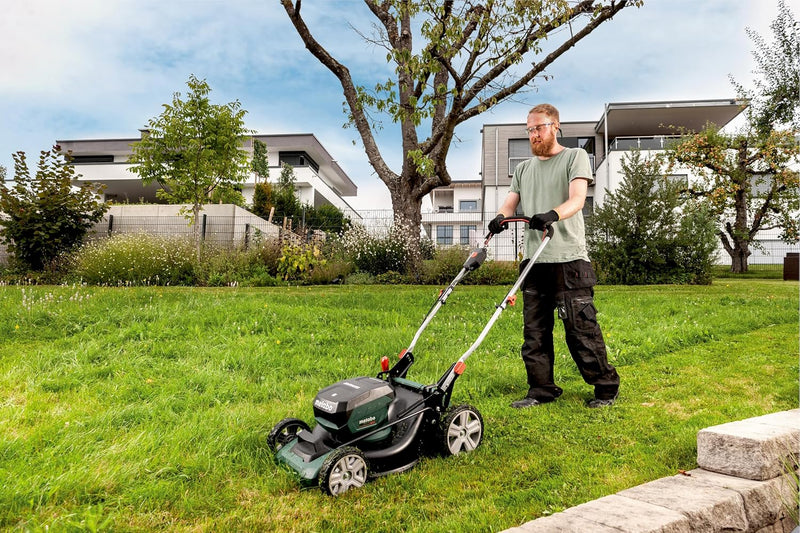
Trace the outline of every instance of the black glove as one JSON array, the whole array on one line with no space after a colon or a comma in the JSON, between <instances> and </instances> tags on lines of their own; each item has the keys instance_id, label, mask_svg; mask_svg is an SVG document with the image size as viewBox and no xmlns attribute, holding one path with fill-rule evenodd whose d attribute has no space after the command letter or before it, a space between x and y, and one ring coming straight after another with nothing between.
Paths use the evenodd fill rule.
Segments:
<instances>
[{"instance_id":1,"label":"black glove","mask_svg":"<svg viewBox=\"0 0 800 533\"><path fill-rule=\"evenodd\" d=\"M508 224L502 224L505 217L503 214L498 214L494 219L489 222L488 227L489 231L493 234L498 234L505 230Z\"/></svg>"},{"instance_id":2,"label":"black glove","mask_svg":"<svg viewBox=\"0 0 800 533\"><path fill-rule=\"evenodd\" d=\"M531 218L529 225L530 229L535 229L540 231L544 231L546 227L553 222L558 221L560 216L558 214L555 210L551 210L546 213L542 213L536 214Z\"/></svg>"}]
</instances>

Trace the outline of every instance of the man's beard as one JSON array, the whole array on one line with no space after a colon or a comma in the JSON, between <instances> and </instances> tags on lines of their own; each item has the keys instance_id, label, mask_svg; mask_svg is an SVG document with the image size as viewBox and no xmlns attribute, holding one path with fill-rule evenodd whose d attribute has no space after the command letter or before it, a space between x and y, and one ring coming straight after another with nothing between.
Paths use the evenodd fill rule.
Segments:
<instances>
[{"instance_id":1,"label":"man's beard","mask_svg":"<svg viewBox=\"0 0 800 533\"><path fill-rule=\"evenodd\" d=\"M537 143L531 143L531 147L533 155L541 157L546 157L551 155L556 143L556 139L554 137L547 141L541 141Z\"/></svg>"}]
</instances>

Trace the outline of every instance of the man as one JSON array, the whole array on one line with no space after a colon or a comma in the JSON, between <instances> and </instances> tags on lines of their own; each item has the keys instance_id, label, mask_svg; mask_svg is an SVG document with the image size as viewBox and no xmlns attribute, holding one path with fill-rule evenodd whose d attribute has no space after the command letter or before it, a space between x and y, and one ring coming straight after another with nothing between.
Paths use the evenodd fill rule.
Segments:
<instances>
[{"instance_id":1,"label":"man","mask_svg":"<svg viewBox=\"0 0 800 533\"><path fill-rule=\"evenodd\" d=\"M554 309L564 323L567 346L585 382L594 386L594 398L587 403L591 408L611 406L618 395L619 377L614 367L608 363L604 341L597 321L593 297L596 277L588 257L582 211L592 174L587 153L582 148L566 148L558 143L556 136L560 126L558 109L548 104L542 104L532 108L527 117L527 129L533 157L517 166L512 179L511 189L496 217L489 223L489 230L497 234L505 229L503 218L513 216L519 207L531 221L525 233L525 257L530 258L540 242L546 225L553 224L554 234L521 287L523 291L524 342L520 351L526 368L529 391L525 397L510 404L515 408L526 408L553 401L564 392L554 382L554 352L553 343Z\"/></svg>"}]
</instances>

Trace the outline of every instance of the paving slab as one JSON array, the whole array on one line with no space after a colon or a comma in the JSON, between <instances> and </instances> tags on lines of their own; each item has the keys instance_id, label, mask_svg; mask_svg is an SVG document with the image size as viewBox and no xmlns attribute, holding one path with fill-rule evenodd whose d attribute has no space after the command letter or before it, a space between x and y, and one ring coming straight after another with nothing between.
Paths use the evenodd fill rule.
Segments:
<instances>
[{"instance_id":1,"label":"paving slab","mask_svg":"<svg viewBox=\"0 0 800 533\"><path fill-rule=\"evenodd\" d=\"M800 429L756 422L749 419L710 427L699 431L697 435L697 463L700 468L728 475L761 481L778 477L793 461L791 456L800 453Z\"/></svg>"},{"instance_id":2,"label":"paving slab","mask_svg":"<svg viewBox=\"0 0 800 533\"><path fill-rule=\"evenodd\" d=\"M501 533L570 533L581 532L604 533L626 533L619 529L602 525L597 522L572 514L566 514L566 512L561 512L548 516L539 518L528 522L518 527L505 530Z\"/></svg>"},{"instance_id":3,"label":"paving slab","mask_svg":"<svg viewBox=\"0 0 800 533\"><path fill-rule=\"evenodd\" d=\"M702 483L691 476L678 475L678 476L663 478L619 492L618 495L649 503L682 513L690 519L692 532L747 532L749 528L742 497L734 490Z\"/></svg>"},{"instance_id":4,"label":"paving slab","mask_svg":"<svg viewBox=\"0 0 800 533\"><path fill-rule=\"evenodd\" d=\"M800 430L800 409L792 409L794 410L789 410L760 416L748 419L752 422Z\"/></svg>"},{"instance_id":5,"label":"paving slab","mask_svg":"<svg viewBox=\"0 0 800 533\"><path fill-rule=\"evenodd\" d=\"M755 481L726 475L699 469L695 469L686 473L694 480L701 483L733 490L739 493L743 500L749 527L751 531L769 527L779 521L786 513L787 507L797 500L797 485L790 476L782 476L766 481Z\"/></svg>"},{"instance_id":6,"label":"paving slab","mask_svg":"<svg viewBox=\"0 0 800 533\"><path fill-rule=\"evenodd\" d=\"M585 503L555 514L532 521L505 532L522 533L573 533L580 532L603 533L690 533L694 531L690 519L679 512L645 502L617 495L611 495Z\"/></svg>"}]
</instances>

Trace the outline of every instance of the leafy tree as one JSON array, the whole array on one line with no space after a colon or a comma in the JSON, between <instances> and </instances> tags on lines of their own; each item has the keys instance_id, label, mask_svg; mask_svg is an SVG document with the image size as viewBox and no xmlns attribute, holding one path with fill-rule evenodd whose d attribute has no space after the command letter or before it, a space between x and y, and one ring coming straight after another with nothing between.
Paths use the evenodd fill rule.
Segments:
<instances>
[{"instance_id":1,"label":"leafy tree","mask_svg":"<svg viewBox=\"0 0 800 533\"><path fill-rule=\"evenodd\" d=\"M241 191L241 186L235 186L231 187L218 187L212 192L209 199L210 203L219 204L231 204L243 207L245 206L245 199Z\"/></svg>"},{"instance_id":2,"label":"leafy tree","mask_svg":"<svg viewBox=\"0 0 800 533\"><path fill-rule=\"evenodd\" d=\"M257 139L253 139L253 156L251 164L251 167L254 174L256 183L269 181L269 169L267 145L263 142Z\"/></svg>"},{"instance_id":3,"label":"leafy tree","mask_svg":"<svg viewBox=\"0 0 800 533\"><path fill-rule=\"evenodd\" d=\"M156 182L162 186L157 195L170 203L191 203L191 211L186 214L197 230L197 221L203 205L207 203L214 192L220 189L223 195L229 194L247 178L250 167L247 153L243 148L248 131L244 126L244 111L238 101L222 105L211 104L209 97L211 90L208 84L192 75L187 82L189 89L186 99L182 101L180 93L175 93L171 104L165 104L163 113L148 122L148 130L141 140L133 145L133 153L129 161L133 164L132 171L139 175L145 184ZM198 258L200 251L199 232L196 231Z\"/></svg>"},{"instance_id":4,"label":"leafy tree","mask_svg":"<svg viewBox=\"0 0 800 533\"><path fill-rule=\"evenodd\" d=\"M763 134L782 126L787 126L795 130L800 130L800 21L795 20L794 16L787 6L785 0L778 0L778 17L770 24L774 38L772 43L766 42L764 38L752 29L745 30L757 47L752 54L758 66L753 90L749 90L733 80L734 85L741 96L750 102L750 123Z\"/></svg>"},{"instance_id":5,"label":"leafy tree","mask_svg":"<svg viewBox=\"0 0 800 533\"><path fill-rule=\"evenodd\" d=\"M282 167L281 174L277 183L273 190L272 196L275 208L275 213L276 217L297 218L302 215L302 207L300 202L296 195L296 191L295 187L296 179L293 167L285 162Z\"/></svg>"},{"instance_id":6,"label":"leafy tree","mask_svg":"<svg viewBox=\"0 0 800 533\"><path fill-rule=\"evenodd\" d=\"M7 244L8 250L23 267L34 270L41 270L59 256L77 247L94 224L100 220L109 206L97 199L102 187L92 184L85 184L75 188L73 183L77 176L72 165L68 163L69 155L61 155L59 147L55 146L53 150L41 152L36 173L31 176L25 153L20 151L13 155L15 174L13 188L0 181L0 211L5 215L0 218L0 240Z\"/></svg>"},{"instance_id":7,"label":"leafy tree","mask_svg":"<svg viewBox=\"0 0 800 533\"><path fill-rule=\"evenodd\" d=\"M464 0L435 2L430 0L363 0L376 19L374 35L361 37L372 44L386 49L386 58L395 71L389 79L373 81L371 86L358 84L346 66L316 40L301 13L301 0L280 0L307 49L336 76L342 86L350 124L357 129L370 164L389 190L396 219L411 243L409 259L414 265L418 262L422 199L434 188L451 183L446 160L457 126L532 86L535 80L564 53L627 6L643 4L641 0L517 0L513 2ZM386 115L399 126L403 160L399 170L392 170L384 159L374 134L383 125L373 118L373 113Z\"/></svg>"},{"instance_id":8,"label":"leafy tree","mask_svg":"<svg viewBox=\"0 0 800 533\"><path fill-rule=\"evenodd\" d=\"M701 209L681 205L678 184L668 181L662 171L662 162L656 158L642 158L640 151L633 151L622 159L623 180L617 190L607 193L606 199L589 220L589 242L592 257L603 282L629 284L672 283L676 282L707 283L710 279L710 267L716 251L714 220Z\"/></svg>"},{"instance_id":9,"label":"leafy tree","mask_svg":"<svg viewBox=\"0 0 800 533\"><path fill-rule=\"evenodd\" d=\"M269 217L271 209L274 207L273 198L273 190L272 185L267 181L256 183L254 188L253 205L253 213L260 217L267 219Z\"/></svg>"},{"instance_id":10,"label":"leafy tree","mask_svg":"<svg viewBox=\"0 0 800 533\"><path fill-rule=\"evenodd\" d=\"M685 192L687 197L699 200L719 221L718 235L723 247L731 258L731 271L746 273L752 246L758 246L757 235L762 230L781 229L781 238L788 243L797 242L799 237L797 215L800 204L798 193L798 173L790 168L800 152L797 140L800 126L800 26L783 0L778 0L779 14L771 25L775 41L769 44L753 30L746 30L757 46L753 54L758 64L753 91L732 80L740 96L750 103L746 111L747 125L737 132L726 136L715 125L709 125L700 133L688 136L669 151L672 162L682 164L701 175Z\"/></svg>"},{"instance_id":11,"label":"leafy tree","mask_svg":"<svg viewBox=\"0 0 800 533\"><path fill-rule=\"evenodd\" d=\"M335 206L330 204L324 204L317 208L307 206L305 215L306 225L309 229L318 229L330 234L340 235L352 222Z\"/></svg>"},{"instance_id":12,"label":"leafy tree","mask_svg":"<svg viewBox=\"0 0 800 533\"><path fill-rule=\"evenodd\" d=\"M253 155L251 166L253 172L255 176L255 183L253 201L253 213L263 218L268 218L271 210L274 206L272 195L273 195L272 185L268 182L269 176L269 169L267 145L258 139L254 139L253 144Z\"/></svg>"},{"instance_id":13,"label":"leafy tree","mask_svg":"<svg viewBox=\"0 0 800 533\"><path fill-rule=\"evenodd\" d=\"M781 237L786 243L798 242L798 223L796 215L800 207L799 189L800 175L789 167L800 153L800 147L792 131L765 131L753 126L733 134L722 134L717 126L710 124L700 133L686 137L667 150L672 165L679 164L691 169L699 177L683 191L687 198L699 201L718 219L720 227L717 234L723 247L731 257L731 272L747 272L748 258L760 230L781 229Z\"/></svg>"}]
</instances>

